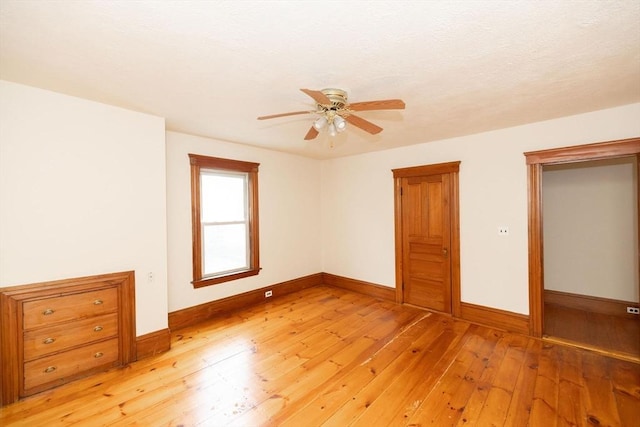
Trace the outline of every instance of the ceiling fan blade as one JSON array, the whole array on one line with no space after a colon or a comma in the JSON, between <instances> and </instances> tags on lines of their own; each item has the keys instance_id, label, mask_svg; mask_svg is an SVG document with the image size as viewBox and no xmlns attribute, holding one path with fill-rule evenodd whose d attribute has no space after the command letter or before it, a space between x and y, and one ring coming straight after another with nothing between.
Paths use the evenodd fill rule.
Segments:
<instances>
[{"instance_id":1,"label":"ceiling fan blade","mask_svg":"<svg viewBox=\"0 0 640 427\"><path fill-rule=\"evenodd\" d=\"M299 89L303 92L315 100L318 104L327 105L332 105L332 101L323 93L320 91L313 90L307 89Z\"/></svg>"},{"instance_id":2,"label":"ceiling fan blade","mask_svg":"<svg viewBox=\"0 0 640 427\"><path fill-rule=\"evenodd\" d=\"M353 103L348 106L349 109L355 111L381 110L400 109L405 109L405 104L402 100L398 99L390 99L388 100L383 100L369 101Z\"/></svg>"},{"instance_id":3,"label":"ceiling fan blade","mask_svg":"<svg viewBox=\"0 0 640 427\"><path fill-rule=\"evenodd\" d=\"M311 140L315 138L316 138L319 133L318 130L314 129L316 128L312 126L309 130L304 139L307 140Z\"/></svg>"},{"instance_id":4,"label":"ceiling fan blade","mask_svg":"<svg viewBox=\"0 0 640 427\"><path fill-rule=\"evenodd\" d=\"M292 112L276 114L272 115L262 116L257 118L258 120L262 120L275 118L288 116L304 114L308 114L312 112L309 111L295 111L297 112Z\"/></svg>"},{"instance_id":5,"label":"ceiling fan blade","mask_svg":"<svg viewBox=\"0 0 640 427\"><path fill-rule=\"evenodd\" d=\"M384 129L360 117L353 115L348 115L343 117L347 122L371 134L376 134L382 131Z\"/></svg>"}]
</instances>

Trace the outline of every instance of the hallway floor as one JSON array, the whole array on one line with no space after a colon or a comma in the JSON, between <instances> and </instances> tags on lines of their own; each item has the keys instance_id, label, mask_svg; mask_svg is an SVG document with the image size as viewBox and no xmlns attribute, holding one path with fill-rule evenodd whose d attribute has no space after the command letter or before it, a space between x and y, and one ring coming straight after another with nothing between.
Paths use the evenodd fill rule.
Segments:
<instances>
[{"instance_id":1,"label":"hallway floor","mask_svg":"<svg viewBox=\"0 0 640 427\"><path fill-rule=\"evenodd\" d=\"M586 311L553 304L545 304L544 311L544 336L572 342L585 347L598 349L625 357L640 360L640 319L620 316L614 316Z\"/></svg>"}]
</instances>

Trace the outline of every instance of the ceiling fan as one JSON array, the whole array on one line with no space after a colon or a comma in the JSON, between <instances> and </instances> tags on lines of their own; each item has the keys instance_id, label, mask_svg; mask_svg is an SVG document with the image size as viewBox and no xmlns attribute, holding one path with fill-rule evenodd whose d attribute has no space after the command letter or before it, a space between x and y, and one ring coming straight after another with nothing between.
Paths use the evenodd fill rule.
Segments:
<instances>
[{"instance_id":1,"label":"ceiling fan","mask_svg":"<svg viewBox=\"0 0 640 427\"><path fill-rule=\"evenodd\" d=\"M405 103L399 99L368 101L349 104L347 100L347 93L342 89L330 89L321 90L299 89L310 97L316 102L316 110L308 111L298 111L271 115L258 117L258 120L262 120L302 114L316 114L320 116L313 124L307 133L304 139L309 140L316 138L322 128L327 126L329 135L333 136L345 130L348 123L361 129L371 134L377 134L384 129L360 117L353 114L354 112L376 110L405 109Z\"/></svg>"}]
</instances>

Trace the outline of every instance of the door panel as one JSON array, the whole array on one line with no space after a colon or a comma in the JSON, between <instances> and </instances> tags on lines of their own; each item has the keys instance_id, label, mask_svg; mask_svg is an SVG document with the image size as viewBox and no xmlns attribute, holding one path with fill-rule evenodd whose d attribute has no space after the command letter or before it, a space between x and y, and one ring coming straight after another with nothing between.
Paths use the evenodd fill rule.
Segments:
<instances>
[{"instance_id":1,"label":"door panel","mask_svg":"<svg viewBox=\"0 0 640 427\"><path fill-rule=\"evenodd\" d=\"M405 302L418 306L440 311L447 312L447 308L448 304L442 291L442 283L438 281L425 280L414 278L405 288Z\"/></svg>"},{"instance_id":2,"label":"door panel","mask_svg":"<svg viewBox=\"0 0 640 427\"><path fill-rule=\"evenodd\" d=\"M449 173L416 177L403 178L401 183L402 189L402 202L403 296L404 302L444 312L451 313L451 265L449 253L450 241Z\"/></svg>"},{"instance_id":3,"label":"door panel","mask_svg":"<svg viewBox=\"0 0 640 427\"><path fill-rule=\"evenodd\" d=\"M442 191L443 183L441 182L429 182L427 185L427 214L428 236L432 238L443 238L443 228L445 219L443 215L444 203Z\"/></svg>"}]
</instances>

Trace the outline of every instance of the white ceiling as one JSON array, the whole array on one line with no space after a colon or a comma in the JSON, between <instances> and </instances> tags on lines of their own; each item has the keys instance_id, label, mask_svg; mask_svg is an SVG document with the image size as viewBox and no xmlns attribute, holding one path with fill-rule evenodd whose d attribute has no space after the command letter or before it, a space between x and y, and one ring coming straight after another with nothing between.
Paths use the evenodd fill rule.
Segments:
<instances>
[{"instance_id":1,"label":"white ceiling","mask_svg":"<svg viewBox=\"0 0 640 427\"><path fill-rule=\"evenodd\" d=\"M430 141L586 112L640 101L640 1L492 1L152 1L28 1L0 0L0 78L165 117L167 129L318 158L330 158ZM406 110L362 112L358 114L385 129L374 137L354 127L334 138L333 149L325 132L311 142L302 140L315 116L300 115L258 122L257 116L314 108L314 103L299 88L321 89L333 86L348 91L351 102L396 98L406 101Z\"/></svg>"}]
</instances>

